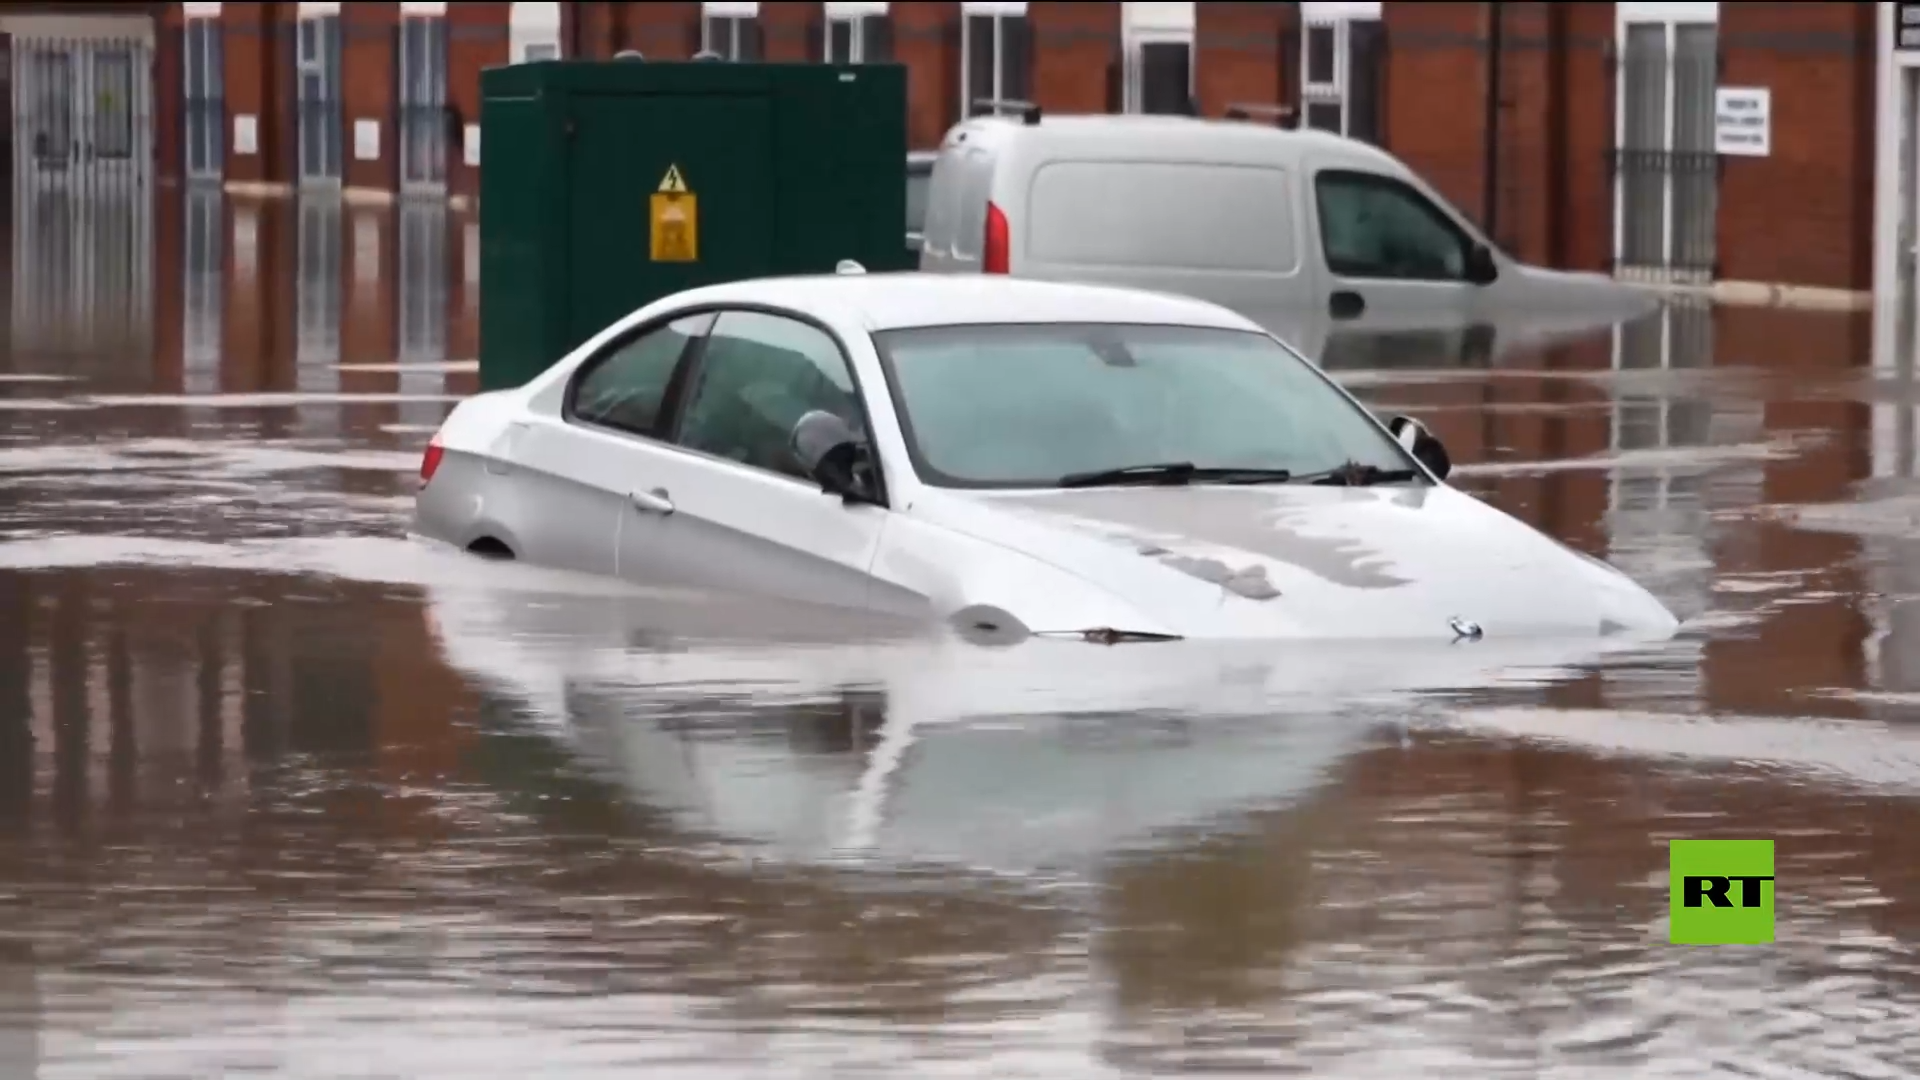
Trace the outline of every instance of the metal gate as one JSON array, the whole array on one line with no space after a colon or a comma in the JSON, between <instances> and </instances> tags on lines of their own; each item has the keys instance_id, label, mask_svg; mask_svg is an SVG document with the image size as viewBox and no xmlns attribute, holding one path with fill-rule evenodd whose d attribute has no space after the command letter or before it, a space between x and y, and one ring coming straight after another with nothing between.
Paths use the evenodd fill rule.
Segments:
<instances>
[{"instance_id":1,"label":"metal gate","mask_svg":"<svg viewBox=\"0 0 1920 1080\"><path fill-rule=\"evenodd\" d=\"M221 21L216 18L192 18L187 21L183 35L184 47L183 127L185 171L189 180L219 180L224 172L224 41Z\"/></svg>"},{"instance_id":2,"label":"metal gate","mask_svg":"<svg viewBox=\"0 0 1920 1080\"><path fill-rule=\"evenodd\" d=\"M399 96L398 102L401 157L401 188L403 192L442 193L446 186L448 137L447 92L447 23L443 17L406 16L401 20L398 52Z\"/></svg>"},{"instance_id":3,"label":"metal gate","mask_svg":"<svg viewBox=\"0 0 1920 1080\"><path fill-rule=\"evenodd\" d=\"M1612 156L1615 185L1615 269L1622 277L1673 282L1709 282L1716 276L1718 159L1713 146L1714 99L1718 76L1717 25L1705 22L1639 22L1625 24L1616 71L1616 148Z\"/></svg>"},{"instance_id":4,"label":"metal gate","mask_svg":"<svg viewBox=\"0 0 1920 1080\"><path fill-rule=\"evenodd\" d=\"M92 194L134 193L148 189L152 162L151 43L143 38L90 37L57 38L14 33L11 43L15 189L56 190Z\"/></svg>"},{"instance_id":5,"label":"metal gate","mask_svg":"<svg viewBox=\"0 0 1920 1080\"><path fill-rule=\"evenodd\" d=\"M342 154L344 115L340 83L341 63L340 17L336 15L307 17L299 21L297 39L299 163L299 182L306 187L339 187L343 174Z\"/></svg>"},{"instance_id":6,"label":"metal gate","mask_svg":"<svg viewBox=\"0 0 1920 1080\"><path fill-rule=\"evenodd\" d=\"M13 137L11 206L13 265L24 270L12 275L9 335L16 351L72 360L76 368L124 366L130 357L152 357L152 207L151 40L121 33L40 33L15 25L8 46ZM93 20L59 19L66 26Z\"/></svg>"}]
</instances>

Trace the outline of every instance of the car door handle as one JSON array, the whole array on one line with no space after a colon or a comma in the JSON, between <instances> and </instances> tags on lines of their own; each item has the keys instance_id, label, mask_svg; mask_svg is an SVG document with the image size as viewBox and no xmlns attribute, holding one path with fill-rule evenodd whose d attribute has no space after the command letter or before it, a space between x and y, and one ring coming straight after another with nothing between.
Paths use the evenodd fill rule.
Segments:
<instances>
[{"instance_id":1,"label":"car door handle","mask_svg":"<svg viewBox=\"0 0 1920 1080\"><path fill-rule=\"evenodd\" d=\"M643 512L664 515L669 515L675 512L676 507L665 488L657 488L650 490L636 490L629 493L629 500L636 509Z\"/></svg>"},{"instance_id":2,"label":"car door handle","mask_svg":"<svg viewBox=\"0 0 1920 1080\"><path fill-rule=\"evenodd\" d=\"M1357 317L1365 311L1365 299L1357 292L1343 290L1332 293L1329 300L1329 312L1335 319L1349 319Z\"/></svg>"}]
</instances>

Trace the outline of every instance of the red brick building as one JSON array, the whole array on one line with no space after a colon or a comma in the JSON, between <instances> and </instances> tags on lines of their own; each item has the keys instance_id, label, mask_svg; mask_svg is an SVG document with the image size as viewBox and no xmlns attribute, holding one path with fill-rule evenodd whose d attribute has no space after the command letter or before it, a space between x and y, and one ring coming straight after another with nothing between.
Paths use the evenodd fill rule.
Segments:
<instances>
[{"instance_id":1,"label":"red brick building","mask_svg":"<svg viewBox=\"0 0 1920 1080\"><path fill-rule=\"evenodd\" d=\"M1874 3L1159 3L1071 2L463 3L355 2L4 4L0 28L10 39L11 137L16 181L87 131L105 131L101 107L123 83L131 114L123 157L150 161L157 183L218 183L241 194L340 189L352 197L473 193L480 159L478 74L485 66L555 56L685 58L704 48L741 59L897 61L909 67L911 142L930 147L970 100L1020 97L1057 111L1190 110L1215 117L1237 102L1290 108L1310 123L1378 141L1427 177L1522 259L1683 280L1783 283L1863 292L1873 283L1875 127L1881 17ZM1764 155L1715 153L1716 90L1767 91ZM118 68L121 40L151 50L151 87ZM61 80L92 79L92 99Z\"/></svg>"}]
</instances>

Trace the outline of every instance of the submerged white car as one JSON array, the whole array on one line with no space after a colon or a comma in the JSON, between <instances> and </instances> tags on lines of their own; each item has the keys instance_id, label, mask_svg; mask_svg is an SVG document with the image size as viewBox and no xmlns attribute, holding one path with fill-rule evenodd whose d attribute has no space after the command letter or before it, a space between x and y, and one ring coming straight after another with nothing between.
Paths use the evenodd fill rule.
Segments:
<instances>
[{"instance_id":1,"label":"submerged white car","mask_svg":"<svg viewBox=\"0 0 1920 1080\"><path fill-rule=\"evenodd\" d=\"M664 586L710 588L942 621L981 641L1069 635L1104 642L1182 638L1471 639L1527 635L1669 637L1678 624L1661 603L1623 574L1444 484L1450 464L1437 439L1406 417L1384 425L1305 359L1248 319L1209 302L1127 289L993 277L847 274L743 281L675 294L618 321L523 387L477 395L453 410L423 457L417 533L479 553Z\"/></svg>"}]
</instances>

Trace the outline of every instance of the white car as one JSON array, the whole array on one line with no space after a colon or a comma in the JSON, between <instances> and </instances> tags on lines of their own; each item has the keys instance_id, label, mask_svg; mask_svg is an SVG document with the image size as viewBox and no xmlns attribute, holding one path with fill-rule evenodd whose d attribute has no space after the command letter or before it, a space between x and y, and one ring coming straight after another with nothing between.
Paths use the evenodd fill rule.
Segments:
<instances>
[{"instance_id":1,"label":"white car","mask_svg":"<svg viewBox=\"0 0 1920 1080\"><path fill-rule=\"evenodd\" d=\"M623 318L522 387L482 394L459 404L426 449L416 511L417 533L478 553L660 585L740 592L947 622L980 641L1068 635L1103 642L1204 638L1467 639L1524 635L1670 637L1678 623L1660 602L1619 572L1446 485L1447 454L1419 423L1400 417L1385 426L1304 358L1246 318L1208 302L1129 289L980 276L861 273L741 281L678 293Z\"/></svg>"}]
</instances>

